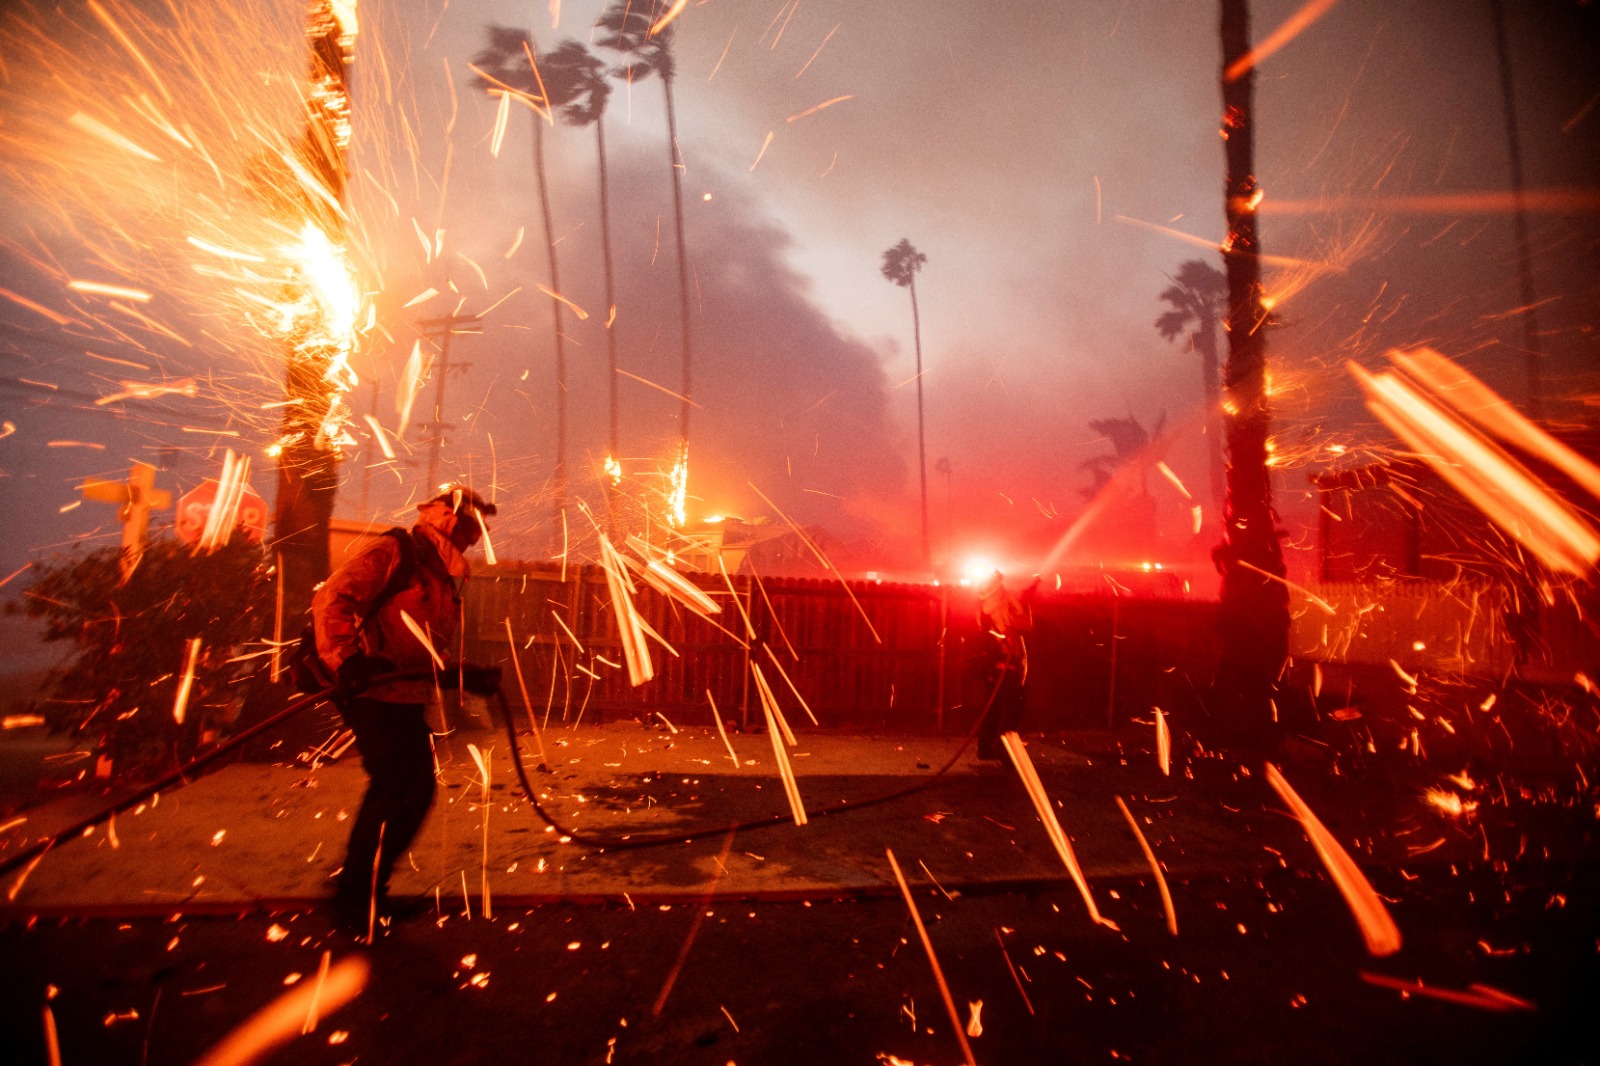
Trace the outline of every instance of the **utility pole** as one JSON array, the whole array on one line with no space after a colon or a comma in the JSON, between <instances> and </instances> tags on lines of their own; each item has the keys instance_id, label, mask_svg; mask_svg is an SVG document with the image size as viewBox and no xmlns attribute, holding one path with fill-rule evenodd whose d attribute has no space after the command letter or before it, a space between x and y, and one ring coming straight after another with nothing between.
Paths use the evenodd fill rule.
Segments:
<instances>
[{"instance_id":1,"label":"utility pole","mask_svg":"<svg viewBox=\"0 0 1600 1066\"><path fill-rule=\"evenodd\" d=\"M430 437L430 450L427 483L430 491L438 489L440 460L446 432L446 425L444 420L446 380L451 372L460 373L471 367L471 363L459 363L452 367L449 360L451 337L456 334L482 334L482 315L462 316L453 313L446 316L423 320L419 323L424 337L433 340L438 339L440 352L437 363L434 419L427 426Z\"/></svg>"}]
</instances>

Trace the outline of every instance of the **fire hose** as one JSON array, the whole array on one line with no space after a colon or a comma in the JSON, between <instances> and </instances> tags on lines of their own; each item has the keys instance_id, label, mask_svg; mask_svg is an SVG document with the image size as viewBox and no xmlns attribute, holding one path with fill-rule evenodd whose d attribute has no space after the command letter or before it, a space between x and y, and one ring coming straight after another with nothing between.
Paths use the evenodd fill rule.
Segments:
<instances>
[{"instance_id":1,"label":"fire hose","mask_svg":"<svg viewBox=\"0 0 1600 1066\"><path fill-rule=\"evenodd\" d=\"M0 861L0 877L40 858L64 839L75 837L161 792L190 783L196 772L309 708L337 697L337 687L298 697L282 709L204 753L198 755L157 780ZM582 846L598 849L635 849L664 846L779 824L791 820L790 814L779 814L689 831L638 836L632 834L611 838L586 834L561 824L544 808L528 776L514 722L503 692L495 691L521 787L539 818L561 835ZM913 785L883 795L843 803L812 812L818 817L871 807L900 799L931 787L953 767L971 743L991 709L1005 676L1002 672L975 723L957 750L944 765ZM374 677L370 684L432 676L430 671L398 671Z\"/></svg>"}]
</instances>

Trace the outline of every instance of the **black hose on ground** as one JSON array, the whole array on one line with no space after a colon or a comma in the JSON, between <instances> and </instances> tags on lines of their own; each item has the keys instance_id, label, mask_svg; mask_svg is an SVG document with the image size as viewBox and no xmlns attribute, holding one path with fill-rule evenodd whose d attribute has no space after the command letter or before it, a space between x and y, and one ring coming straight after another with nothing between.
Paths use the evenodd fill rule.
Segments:
<instances>
[{"instance_id":1,"label":"black hose on ground","mask_svg":"<svg viewBox=\"0 0 1600 1066\"><path fill-rule=\"evenodd\" d=\"M592 836L561 824L542 806L528 777L514 723L503 693L496 692L519 780L532 808L547 825L574 843L599 850L630 850L684 843L700 839L782 824L792 820L792 814L785 813L682 832L612 837ZM973 726L958 749L945 764L917 783L886 794L806 812L809 817L821 817L874 806L900 799L929 788L953 768L967 749L991 711L1005 675L1001 674Z\"/></svg>"},{"instance_id":2,"label":"black hose on ground","mask_svg":"<svg viewBox=\"0 0 1600 1066\"><path fill-rule=\"evenodd\" d=\"M300 697L279 711L214 748L181 765L168 774L104 808L0 861L0 877L5 875L23 864L40 857L64 838L76 836L164 790L177 785L187 784L195 772L303 711L333 697L335 690L331 688ZM388 675L381 680L391 680L400 675Z\"/></svg>"}]
</instances>

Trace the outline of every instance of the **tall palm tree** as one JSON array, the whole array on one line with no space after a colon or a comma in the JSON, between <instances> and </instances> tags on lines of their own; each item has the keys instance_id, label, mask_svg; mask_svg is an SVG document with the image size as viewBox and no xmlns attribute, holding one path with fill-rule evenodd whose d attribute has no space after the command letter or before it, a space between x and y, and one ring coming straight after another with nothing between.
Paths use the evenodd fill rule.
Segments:
<instances>
[{"instance_id":1,"label":"tall palm tree","mask_svg":"<svg viewBox=\"0 0 1600 1066\"><path fill-rule=\"evenodd\" d=\"M576 128L594 125L598 166L600 220L606 301L609 310L616 307L614 272L610 225L608 168L604 128L604 115L612 89L607 77L606 65L577 40L566 39L541 60L541 73L550 99L569 101L559 108L561 120ZM608 324L605 332L608 351L609 430L608 449L611 462L620 463L618 375L618 349L615 329L608 310ZM617 478L609 470L605 481L611 535L617 537Z\"/></svg>"},{"instance_id":2,"label":"tall palm tree","mask_svg":"<svg viewBox=\"0 0 1600 1066\"><path fill-rule=\"evenodd\" d=\"M1223 251L1228 283L1228 354L1224 379L1229 401L1225 411L1228 450L1227 497L1223 544L1214 553L1221 572L1219 692L1233 703L1246 744L1265 740L1276 681L1287 658L1289 621L1288 591L1267 462L1270 412L1265 382L1267 308L1263 307L1256 208L1260 198L1254 168L1253 65L1241 61L1250 51L1249 0L1220 0L1223 124L1225 155L1225 214L1228 232Z\"/></svg>"},{"instance_id":3,"label":"tall palm tree","mask_svg":"<svg viewBox=\"0 0 1600 1066\"><path fill-rule=\"evenodd\" d=\"M541 76L547 57L535 61L535 44L530 35L514 28L492 25L487 28L487 45L472 59L475 86L492 93L516 92L545 107L545 115L533 115L533 152L547 256L550 283L557 394L557 447L555 467L556 510L559 515L565 509L567 497L566 453L568 437L567 372L564 346L563 309L556 246L544 154L544 126L552 109L571 103L571 98L558 98Z\"/></svg>"},{"instance_id":4,"label":"tall palm tree","mask_svg":"<svg viewBox=\"0 0 1600 1066\"><path fill-rule=\"evenodd\" d=\"M909 289L913 313L917 393L918 450L921 493L921 542L922 562L925 567L931 564L928 529L927 491L922 370L922 356L920 344L920 322L915 285L915 276L926 261L926 256L915 248L908 239L902 238L900 242L886 251L883 256L882 272L884 277L898 285Z\"/></svg>"},{"instance_id":5,"label":"tall palm tree","mask_svg":"<svg viewBox=\"0 0 1600 1066\"><path fill-rule=\"evenodd\" d=\"M679 146L672 84L675 76L675 64L671 49L673 23L661 24L669 6L661 0L615 0L600 16L597 25L604 33L596 43L630 58L618 72L630 82L654 74L662 81L667 123L674 210L674 227L678 273L681 330L680 443L674 477L680 495L686 483L692 388L692 345L690 315L689 278L684 225L681 172L683 161Z\"/></svg>"},{"instance_id":6,"label":"tall palm tree","mask_svg":"<svg viewBox=\"0 0 1600 1066\"><path fill-rule=\"evenodd\" d=\"M1181 264L1169 287L1158 297L1171 306L1154 323L1162 338L1173 341L1187 329L1191 346L1201 357L1206 415L1204 425L1208 448L1213 514L1222 514L1225 500L1225 465L1223 460L1220 421L1221 411L1217 327L1227 313L1227 280L1224 274L1203 260L1191 259Z\"/></svg>"}]
</instances>

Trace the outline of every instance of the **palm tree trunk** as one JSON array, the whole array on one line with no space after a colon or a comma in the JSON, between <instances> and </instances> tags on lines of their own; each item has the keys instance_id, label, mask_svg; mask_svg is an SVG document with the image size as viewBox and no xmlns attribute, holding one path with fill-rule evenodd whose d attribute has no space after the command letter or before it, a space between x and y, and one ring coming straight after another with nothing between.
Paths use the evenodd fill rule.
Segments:
<instances>
[{"instance_id":1,"label":"palm tree trunk","mask_svg":"<svg viewBox=\"0 0 1600 1066\"><path fill-rule=\"evenodd\" d=\"M1226 164L1225 209L1228 231L1225 260L1229 291L1228 346L1225 385L1230 403L1225 415L1229 459L1224 541L1215 554L1221 573L1219 694L1230 704L1223 711L1246 744L1256 745L1268 738L1276 680L1287 657L1289 617L1285 570L1272 502L1267 447L1271 416L1265 389L1265 311L1261 299L1253 138L1253 71L1247 71L1222 83ZM1220 24L1224 72L1250 51L1249 0L1220 0Z\"/></svg>"},{"instance_id":2,"label":"palm tree trunk","mask_svg":"<svg viewBox=\"0 0 1600 1066\"><path fill-rule=\"evenodd\" d=\"M1203 426L1207 441L1212 515L1222 515L1225 509L1226 491L1226 478L1223 452L1218 352L1215 320L1209 315L1201 315L1191 341L1202 359L1203 388L1206 410Z\"/></svg>"},{"instance_id":3,"label":"palm tree trunk","mask_svg":"<svg viewBox=\"0 0 1600 1066\"><path fill-rule=\"evenodd\" d=\"M553 334L556 368L557 400L557 446L555 468L555 508L558 518L564 511L567 499L566 451L568 438L567 381L563 328L562 301L552 294ZM545 233L551 294L561 293L552 217L545 166L541 118L534 115L534 156L538 180L542 218Z\"/></svg>"},{"instance_id":4,"label":"palm tree trunk","mask_svg":"<svg viewBox=\"0 0 1600 1066\"><path fill-rule=\"evenodd\" d=\"M922 563L925 568L931 566L931 557L928 526L927 488L925 446L922 355L920 344L920 320L915 287L915 274L913 270L909 284L914 323L914 344L916 364L918 443L921 513L921 547Z\"/></svg>"},{"instance_id":5,"label":"palm tree trunk","mask_svg":"<svg viewBox=\"0 0 1600 1066\"><path fill-rule=\"evenodd\" d=\"M602 113L595 118L599 183L599 197L605 291L608 308L606 331L609 371L608 391L609 397L609 455L614 462L620 463L618 351L613 315L616 304L613 261L610 228L608 171L604 132L604 117ZM617 490L614 477L608 472L606 479L606 491L609 533L614 540L620 532Z\"/></svg>"},{"instance_id":6,"label":"palm tree trunk","mask_svg":"<svg viewBox=\"0 0 1600 1066\"><path fill-rule=\"evenodd\" d=\"M688 266L685 240L681 174L683 166L679 149L671 78L663 73L663 84L669 135L674 209L676 248L680 290L681 344L681 369L680 461L686 459L688 446L692 388L692 357Z\"/></svg>"}]
</instances>

